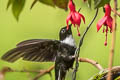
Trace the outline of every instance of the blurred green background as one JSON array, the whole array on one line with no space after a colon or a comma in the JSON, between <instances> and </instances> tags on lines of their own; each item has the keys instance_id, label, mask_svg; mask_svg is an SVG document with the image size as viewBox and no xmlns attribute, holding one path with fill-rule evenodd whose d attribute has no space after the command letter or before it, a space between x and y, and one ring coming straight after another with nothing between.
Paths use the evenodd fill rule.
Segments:
<instances>
[{"instance_id":1,"label":"blurred green background","mask_svg":"<svg viewBox=\"0 0 120 80\"><path fill-rule=\"evenodd\" d=\"M1 0L0 3L0 56L1 56L7 51L10 49L14 48L17 43L24 40L31 39L47 38L50 39L59 39L58 35L60 28L66 25L66 24L65 20L69 12L68 10L67 12L63 10L58 8L54 8L43 4L42 3L38 3L34 6L32 10L29 9L32 2L32 0L26 0L26 4L20 16L19 22L17 22L12 14L12 13L10 8L7 12L6 8L7 2L9 0ZM105 68L109 67L108 66L108 56L110 51L111 41L111 35L109 32L108 39L108 45L106 46L104 46L105 36L106 35L102 33L102 29L98 32L97 33L96 25L97 21L102 18L104 14L102 8L100 8L98 16L95 21L92 25L85 38L83 46L81 48L80 57L89 58L94 60L98 62ZM0 60L0 69L1 69L6 66L8 66L16 70L24 70L22 69L33 70L46 69L55 63L43 63L33 62L23 61L21 59L14 63L10 63ZM90 9L88 8L86 3L82 3L84 2L81 0L74 0L76 5L76 8L79 9L80 7L82 8L80 12L85 16L86 20L86 24L84 25L82 20L82 22L80 28L81 35L82 35L86 27L89 23L93 17L95 13L95 11L94 9ZM100 71L90 64L86 63L79 63L79 70L77 73L77 80L87 80L93 75L98 72ZM5 77L5 80L31 80L28 78L32 78L35 77L36 74L30 73L28 76L28 73L21 73L15 72L13 73L7 73ZM120 19L118 16L117 23L118 21L117 29L117 33L115 53L114 60L114 66L120 65L120 40L119 42L120 36L120 27L119 29L120 24L119 23ZM73 34L76 42L78 44L80 37L77 36L77 29L72 27ZM49 74L44 76L39 79L40 80L50 80ZM66 80L72 80L71 77L71 72L73 71L69 71L67 75ZM52 72L53 76L53 80L54 80L54 69ZM120 2L119 0L118 4Z\"/></svg>"}]
</instances>

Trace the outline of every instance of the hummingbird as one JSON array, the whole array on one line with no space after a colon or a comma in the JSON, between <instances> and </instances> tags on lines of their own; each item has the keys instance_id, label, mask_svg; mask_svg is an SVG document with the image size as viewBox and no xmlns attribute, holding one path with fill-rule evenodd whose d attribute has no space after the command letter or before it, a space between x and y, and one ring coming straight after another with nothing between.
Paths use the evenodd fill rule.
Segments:
<instances>
[{"instance_id":1,"label":"hummingbird","mask_svg":"<svg viewBox=\"0 0 120 80\"><path fill-rule=\"evenodd\" d=\"M75 58L73 57L75 54L76 48L76 44L72 34L71 26L73 25L69 25L69 29L68 30L66 26L60 29L59 36L59 40L43 39L34 39L26 40L21 42L16 45L16 48L14 48L10 50L3 55L1 59L6 61L9 62L14 62L18 60L20 58L22 58L24 60L38 62L55 62L55 80L65 80L65 77L68 70L73 67L73 65Z\"/></svg>"}]
</instances>

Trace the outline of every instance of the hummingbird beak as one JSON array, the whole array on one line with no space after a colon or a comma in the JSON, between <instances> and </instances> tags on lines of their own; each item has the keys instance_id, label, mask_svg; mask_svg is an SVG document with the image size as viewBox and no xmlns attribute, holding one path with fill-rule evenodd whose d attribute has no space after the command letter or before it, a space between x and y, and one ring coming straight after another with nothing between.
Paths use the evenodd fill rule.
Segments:
<instances>
[{"instance_id":1,"label":"hummingbird beak","mask_svg":"<svg viewBox=\"0 0 120 80\"><path fill-rule=\"evenodd\" d=\"M72 24L70 24L68 30L66 26L66 29L69 31L71 31L71 28Z\"/></svg>"}]
</instances>

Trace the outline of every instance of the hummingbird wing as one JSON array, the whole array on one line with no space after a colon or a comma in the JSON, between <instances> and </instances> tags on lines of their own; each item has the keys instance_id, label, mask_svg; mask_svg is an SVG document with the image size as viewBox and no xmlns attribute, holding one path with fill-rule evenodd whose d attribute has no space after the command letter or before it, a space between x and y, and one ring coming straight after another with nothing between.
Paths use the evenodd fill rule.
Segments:
<instances>
[{"instance_id":1,"label":"hummingbird wing","mask_svg":"<svg viewBox=\"0 0 120 80\"><path fill-rule=\"evenodd\" d=\"M56 40L42 39L31 39L33 40L28 40L18 43L16 48L14 48L10 50L2 56L2 59L9 62L14 62L20 58L21 58L22 56L23 60L32 61L39 62L50 61L54 61L57 54L58 46L59 48L60 41Z\"/></svg>"}]
</instances>

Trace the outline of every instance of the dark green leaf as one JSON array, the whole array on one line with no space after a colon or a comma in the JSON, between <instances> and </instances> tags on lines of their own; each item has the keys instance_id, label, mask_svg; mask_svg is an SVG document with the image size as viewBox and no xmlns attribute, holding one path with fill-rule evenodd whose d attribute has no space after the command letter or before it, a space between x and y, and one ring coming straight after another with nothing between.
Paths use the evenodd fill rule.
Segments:
<instances>
[{"instance_id":1,"label":"dark green leaf","mask_svg":"<svg viewBox=\"0 0 120 80\"><path fill-rule=\"evenodd\" d=\"M56 6L63 9L67 10L67 7L69 0L53 0Z\"/></svg>"},{"instance_id":2,"label":"dark green leaf","mask_svg":"<svg viewBox=\"0 0 120 80\"><path fill-rule=\"evenodd\" d=\"M34 6L38 1L39 0L34 0L30 8L31 10Z\"/></svg>"},{"instance_id":3,"label":"dark green leaf","mask_svg":"<svg viewBox=\"0 0 120 80\"><path fill-rule=\"evenodd\" d=\"M91 9L91 0L88 0L88 5Z\"/></svg>"},{"instance_id":4,"label":"dark green leaf","mask_svg":"<svg viewBox=\"0 0 120 80\"><path fill-rule=\"evenodd\" d=\"M110 2L110 0L94 0L94 8L97 8L102 7L106 4Z\"/></svg>"},{"instance_id":5,"label":"dark green leaf","mask_svg":"<svg viewBox=\"0 0 120 80\"><path fill-rule=\"evenodd\" d=\"M39 0L40 2L45 4L48 5L49 5L54 7L55 5L53 1L54 0Z\"/></svg>"},{"instance_id":6,"label":"dark green leaf","mask_svg":"<svg viewBox=\"0 0 120 80\"><path fill-rule=\"evenodd\" d=\"M45 4L47 5L54 6L52 7L56 6L63 9L67 10L67 5L69 0L39 0L40 2ZM34 2L34 4L35 4L35 3ZM34 5L33 4L33 6L34 6Z\"/></svg>"},{"instance_id":7,"label":"dark green leaf","mask_svg":"<svg viewBox=\"0 0 120 80\"><path fill-rule=\"evenodd\" d=\"M11 5L13 4L14 0L9 0L7 4L7 8L6 8L7 10L10 6Z\"/></svg>"},{"instance_id":8,"label":"dark green leaf","mask_svg":"<svg viewBox=\"0 0 120 80\"><path fill-rule=\"evenodd\" d=\"M13 14L17 21L19 18L19 16L21 12L23 9L25 2L25 0L15 0L12 6L12 10Z\"/></svg>"}]
</instances>

